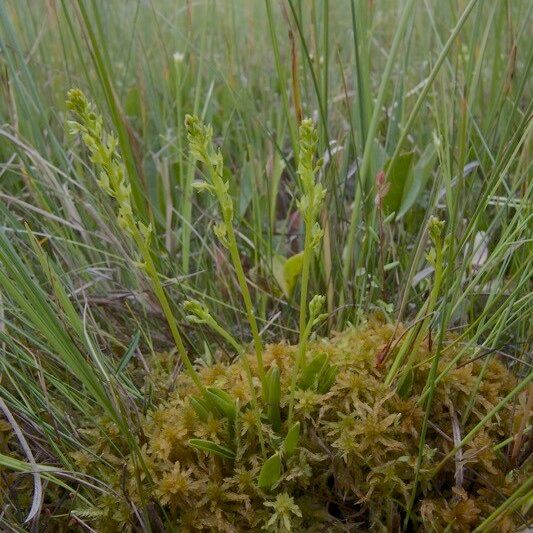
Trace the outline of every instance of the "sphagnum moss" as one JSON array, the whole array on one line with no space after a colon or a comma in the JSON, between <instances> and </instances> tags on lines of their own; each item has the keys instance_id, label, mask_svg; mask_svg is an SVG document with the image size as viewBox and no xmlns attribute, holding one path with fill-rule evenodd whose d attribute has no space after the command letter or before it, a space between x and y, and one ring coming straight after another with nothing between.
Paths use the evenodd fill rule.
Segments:
<instances>
[{"instance_id":1,"label":"sphagnum moss","mask_svg":"<svg viewBox=\"0 0 533 533\"><path fill-rule=\"evenodd\" d=\"M357 329L352 329L331 338L312 341L307 348L309 359L324 352L339 370L329 391L320 393L316 382L295 392L294 419L301 425L298 446L292 456L284 452L280 433L274 431L267 415L268 407L260 397L260 381L255 382L262 416L262 428L269 454L279 452L282 457L280 478L270 490L259 489L257 481L262 465L255 415L251 411L247 372L242 358L204 368L198 373L205 387L218 387L237 399L241 408L235 423L235 458L231 460L190 447L189 439L205 439L222 445L227 439L229 419L210 415L202 422L189 402L197 390L188 374L179 375L174 391L162 396L158 405L143 421L145 461L152 481L146 483L150 496L177 531L253 531L263 529L271 531L386 531L401 523L410 497L418 455L419 431L424 414L418 402L430 370L432 352L424 340L413 357L413 379L411 395L405 400L383 381L388 367L375 365L379 352L388 342L395 328L373 317ZM432 469L454 446L454 415L468 406L470 392L485 362L475 359L469 364L455 368L436 387L413 513L411 522L416 531L469 531L481 524L527 476L527 471L513 471L496 445L509 436L514 414L510 405L487 423L481 432L462 450L461 461L450 461L433 478ZM463 431L468 431L517 384L515 378L494 358L485 369L485 379ZM289 388L298 347L283 343L266 346L263 361L266 370L275 367L280 370L282 419L287 420L290 399ZM126 527L127 503L122 499L107 496L101 501L99 530L116 531ZM514 531L515 524L511 515L505 515L497 522L499 531ZM164 391L171 375L159 371L157 389ZM119 494L125 478L109 471ZM137 502L135 483L126 484L130 501ZM444 367L456 354L452 347L438 364ZM80 467L92 474L91 463L78 458ZM247 360L255 373L256 357L248 353ZM111 447L106 446L106 453L113 464ZM99 477L107 475L99 469Z\"/></svg>"}]
</instances>

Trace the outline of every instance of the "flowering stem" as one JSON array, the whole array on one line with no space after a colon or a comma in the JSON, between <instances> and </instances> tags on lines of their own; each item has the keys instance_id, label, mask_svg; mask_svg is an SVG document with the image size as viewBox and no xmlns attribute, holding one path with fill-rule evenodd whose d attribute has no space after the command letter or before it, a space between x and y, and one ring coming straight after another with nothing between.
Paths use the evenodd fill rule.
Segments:
<instances>
[{"instance_id":1,"label":"flowering stem","mask_svg":"<svg viewBox=\"0 0 533 533\"><path fill-rule=\"evenodd\" d=\"M234 231L231 221L225 220L227 226L229 250L236 273L245 305L248 321L250 325L253 338L254 348L257 359L259 377L264 388L265 373L263 363L263 348L256 320L253 309L253 306L248 288L246 279L240 258Z\"/></svg>"},{"instance_id":2,"label":"flowering stem","mask_svg":"<svg viewBox=\"0 0 533 533\"><path fill-rule=\"evenodd\" d=\"M212 128L204 124L195 116L187 115L185 121L192 156L204 164L208 174L208 182L201 185L215 195L218 202L223 221L222 225L214 229L224 245L228 248L237 277L253 339L254 348L258 365L258 372L262 385L263 396L266 397L265 380L265 373L263 363L263 348L255 316L254 309L247 282L240 256L233 226L233 201L228 192L228 183L223 180L223 157L219 150L215 150L212 141Z\"/></svg>"},{"instance_id":3,"label":"flowering stem","mask_svg":"<svg viewBox=\"0 0 533 533\"><path fill-rule=\"evenodd\" d=\"M300 128L300 153L298 167L298 173L301 179L303 194L298 204L299 209L304 219L305 231L300 296L299 333L299 345L296 360L292 370L288 420L288 427L291 427L297 378L301 368L305 366L307 343L315 317L311 315L307 322L307 309L309 274L312 257L319 243L323 233L316 221L326 191L320 184L315 182L315 175L321 166L322 162L314 163L314 158L317 142L317 135L311 120L304 120Z\"/></svg>"},{"instance_id":4,"label":"flowering stem","mask_svg":"<svg viewBox=\"0 0 533 533\"><path fill-rule=\"evenodd\" d=\"M145 265L145 269L150 279L155 294L159 302L169 327L180 358L187 372L201 393L205 396L206 390L187 353L180 333L165 292L160 280L151 255L150 250L145 240L138 230L133 232L133 237L142 254Z\"/></svg>"},{"instance_id":5,"label":"flowering stem","mask_svg":"<svg viewBox=\"0 0 533 533\"><path fill-rule=\"evenodd\" d=\"M105 131L102 118L96 111L80 89L71 89L68 94L67 104L69 108L77 117L79 121L69 121L70 128L73 133L80 133L83 141L91 154L91 160L99 171L98 184L107 194L115 200L117 207L117 220L119 225L135 242L142 256L144 263L144 268L150 279L152 286L166 319L181 360L187 372L202 394L207 392L186 352L178 327L166 295L159 278L150 250L149 244L152 231L151 225L146 226L136 215L132 201L132 196L130 180L125 166L118 150L118 142L112 132Z\"/></svg>"},{"instance_id":6,"label":"flowering stem","mask_svg":"<svg viewBox=\"0 0 533 533\"><path fill-rule=\"evenodd\" d=\"M297 383L297 378L300 370L303 366L303 362L305 361L305 355L307 347L307 341L311 331L312 325L312 320L310 319L305 328L300 333L300 337L295 365L294 365L291 377L291 385L289 403L289 410L287 426L289 428L291 427L292 423L294 407L295 394Z\"/></svg>"},{"instance_id":7,"label":"flowering stem","mask_svg":"<svg viewBox=\"0 0 533 533\"><path fill-rule=\"evenodd\" d=\"M190 321L206 325L227 341L235 350L238 355L242 360L246 375L250 391L252 409L254 414L257 427L259 442L263 456L266 457L264 440L261 423L261 417L252 375L250 364L243 346L225 329L214 319L205 305L195 300L189 300L184 303L185 309L191 313L186 317Z\"/></svg>"}]
</instances>

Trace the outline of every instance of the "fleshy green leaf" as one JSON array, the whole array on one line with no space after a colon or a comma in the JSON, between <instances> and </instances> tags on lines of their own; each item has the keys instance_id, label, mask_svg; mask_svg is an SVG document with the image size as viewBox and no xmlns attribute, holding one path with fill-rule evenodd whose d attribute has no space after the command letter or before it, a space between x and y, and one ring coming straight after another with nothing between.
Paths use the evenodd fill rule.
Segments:
<instances>
[{"instance_id":1,"label":"fleshy green leaf","mask_svg":"<svg viewBox=\"0 0 533 533\"><path fill-rule=\"evenodd\" d=\"M273 266L273 274L284 294L289 299L292 295L297 281L302 269L303 263L303 252L300 252L286 259L279 255L274 257Z\"/></svg>"},{"instance_id":2,"label":"fleshy green leaf","mask_svg":"<svg viewBox=\"0 0 533 533\"><path fill-rule=\"evenodd\" d=\"M235 403L230 395L224 391L220 389L212 387L208 387L206 394L211 403L220 411L223 416L230 418L235 418L236 410Z\"/></svg>"},{"instance_id":3,"label":"fleshy green leaf","mask_svg":"<svg viewBox=\"0 0 533 533\"><path fill-rule=\"evenodd\" d=\"M310 388L316 384L318 377L324 366L327 363L328 357L326 353L322 352L315 356L304 369L298 384L300 388L305 390Z\"/></svg>"},{"instance_id":4,"label":"fleshy green leaf","mask_svg":"<svg viewBox=\"0 0 533 533\"><path fill-rule=\"evenodd\" d=\"M300 432L300 422L295 422L289 430L287 434L283 443L283 448L284 454L288 457L294 454L298 443Z\"/></svg>"},{"instance_id":5,"label":"fleshy green leaf","mask_svg":"<svg viewBox=\"0 0 533 533\"><path fill-rule=\"evenodd\" d=\"M272 366L266 376L267 380L268 415L273 428L276 431L280 431L281 427L280 402L281 393L280 376L280 372L278 366Z\"/></svg>"},{"instance_id":6,"label":"fleshy green leaf","mask_svg":"<svg viewBox=\"0 0 533 533\"><path fill-rule=\"evenodd\" d=\"M332 365L326 364L323 369L319 377L317 391L322 394L324 394L328 392L333 384L337 375L339 369L336 365Z\"/></svg>"},{"instance_id":7,"label":"fleshy green leaf","mask_svg":"<svg viewBox=\"0 0 533 533\"><path fill-rule=\"evenodd\" d=\"M383 205L386 213L398 212L404 192L405 185L412 167L414 152L408 152L398 156L391 166L391 159L386 164L384 170L388 177L388 181L390 185L389 189L383 200Z\"/></svg>"},{"instance_id":8,"label":"fleshy green leaf","mask_svg":"<svg viewBox=\"0 0 533 533\"><path fill-rule=\"evenodd\" d=\"M202 451L212 454L217 455L224 458L233 460L235 457L235 453L231 449L208 440L202 439L190 439L188 442L190 446Z\"/></svg>"},{"instance_id":9,"label":"fleshy green leaf","mask_svg":"<svg viewBox=\"0 0 533 533\"><path fill-rule=\"evenodd\" d=\"M190 404L200 419L204 422L208 421L209 414L211 410L207 401L203 399L193 396L191 396L189 400Z\"/></svg>"},{"instance_id":10,"label":"fleshy green leaf","mask_svg":"<svg viewBox=\"0 0 533 533\"><path fill-rule=\"evenodd\" d=\"M266 460L261 469L258 480L258 487L265 490L270 490L280 478L281 474L281 458L278 452L274 454Z\"/></svg>"}]
</instances>

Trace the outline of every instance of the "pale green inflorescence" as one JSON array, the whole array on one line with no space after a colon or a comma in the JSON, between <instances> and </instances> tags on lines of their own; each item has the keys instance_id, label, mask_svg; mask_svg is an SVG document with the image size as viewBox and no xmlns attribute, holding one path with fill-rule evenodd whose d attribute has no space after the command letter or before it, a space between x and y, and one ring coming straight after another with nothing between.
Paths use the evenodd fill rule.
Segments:
<instances>
[{"instance_id":1,"label":"pale green inflorescence","mask_svg":"<svg viewBox=\"0 0 533 533\"><path fill-rule=\"evenodd\" d=\"M102 117L95 112L92 105L80 89L73 89L68 92L67 105L70 110L77 115L79 121L67 121L72 134L80 133L84 143L90 152L92 161L99 170L98 179L99 186L110 196L116 200L118 207L117 219L121 228L132 235L138 230L144 239L149 241L152 231L151 225L146 225L134 216L131 199L131 188L126 175L125 167L118 152L118 140L114 134L104 129Z\"/></svg>"},{"instance_id":2,"label":"pale green inflorescence","mask_svg":"<svg viewBox=\"0 0 533 533\"><path fill-rule=\"evenodd\" d=\"M318 141L318 135L311 119L305 119L300 126L300 147L298 167L298 174L300 178L303 192L302 196L298 199L297 204L299 210L307 224L312 227L312 235L311 248L316 249L323 235L323 231L317 221L318 216L323 204L326 193L326 189L321 184L314 179L322 166L323 162L320 158L315 164L315 157Z\"/></svg>"}]
</instances>

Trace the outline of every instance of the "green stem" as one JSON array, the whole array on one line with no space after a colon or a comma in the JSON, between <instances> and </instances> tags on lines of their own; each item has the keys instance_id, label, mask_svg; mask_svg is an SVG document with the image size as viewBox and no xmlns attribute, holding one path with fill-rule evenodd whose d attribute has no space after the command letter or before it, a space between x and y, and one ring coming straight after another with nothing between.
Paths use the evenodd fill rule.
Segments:
<instances>
[{"instance_id":1,"label":"green stem","mask_svg":"<svg viewBox=\"0 0 533 533\"><path fill-rule=\"evenodd\" d=\"M187 353L174 316L156 269L148 246L146 241L135 226L133 232L133 237L142 254L146 267L146 271L151 281L153 289L166 319L181 360L187 372L201 393L205 396L206 390Z\"/></svg>"},{"instance_id":2,"label":"green stem","mask_svg":"<svg viewBox=\"0 0 533 533\"><path fill-rule=\"evenodd\" d=\"M300 305L299 328L300 334L298 350L295 364L292 371L288 421L288 427L291 427L293 413L296 384L298 374L300 370L305 364L305 358L307 345L307 341L311 327L311 323L306 324L307 318L307 297L310 266L313 249L311 245L312 235L311 233L312 229L313 221L306 217L305 224L305 236L300 297ZM313 209L314 200L312 190L309 199L309 211Z\"/></svg>"},{"instance_id":3,"label":"green stem","mask_svg":"<svg viewBox=\"0 0 533 533\"><path fill-rule=\"evenodd\" d=\"M258 364L258 372L262 384L263 394L265 394L265 375L263 363L263 348L251 298L246 278L240 257L237 243L232 221L232 208L229 208L228 203L232 200L227 195L222 177L218 173L215 167L211 163L208 166L212 181L225 225L226 225L228 247L233 265L235 269L238 281L245 306L247 318L252 332L254 348Z\"/></svg>"},{"instance_id":4,"label":"green stem","mask_svg":"<svg viewBox=\"0 0 533 533\"><path fill-rule=\"evenodd\" d=\"M209 317L211 318L205 323L210 327L228 342L236 351L243 362L243 365L247 376L248 384L250 389L252 409L254 413L256 421L259 442L261 447L262 455L266 458L265 446L261 423L261 417L254 385L253 384L253 377L248 359L247 359L245 351L243 347L232 335L216 322L215 318Z\"/></svg>"},{"instance_id":5,"label":"green stem","mask_svg":"<svg viewBox=\"0 0 533 533\"><path fill-rule=\"evenodd\" d=\"M297 380L299 369L303 366L303 362L305 359L305 354L307 347L307 342L312 326L312 321L310 320L301 336L295 365L294 365L291 379L291 383L289 405L289 410L287 426L289 429L292 424L295 397L295 393L297 385Z\"/></svg>"},{"instance_id":6,"label":"green stem","mask_svg":"<svg viewBox=\"0 0 533 533\"><path fill-rule=\"evenodd\" d=\"M417 318L427 315L420 326L413 329L408 337L402 345L391 366L388 372L385 380L385 384L390 386L396 374L408 351L411 351L411 360L416 351L418 341L426 332L432 314L435 307L442 283L443 275L443 270L442 247L441 243L437 243L435 249L435 270L434 283L429 297L426 303L418 313Z\"/></svg>"},{"instance_id":7,"label":"green stem","mask_svg":"<svg viewBox=\"0 0 533 533\"><path fill-rule=\"evenodd\" d=\"M259 376L263 385L265 374L263 364L263 348L259 333L256 319L254 313L253 306L245 275L239 253L234 230L230 220L226 218L225 222L227 226L228 243L230 253L237 277L246 309L247 318L252 332L254 348L258 363L258 368Z\"/></svg>"}]
</instances>

